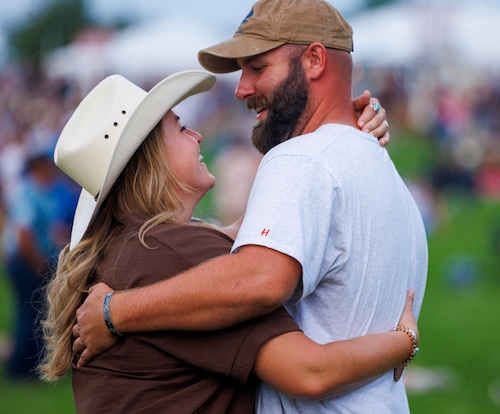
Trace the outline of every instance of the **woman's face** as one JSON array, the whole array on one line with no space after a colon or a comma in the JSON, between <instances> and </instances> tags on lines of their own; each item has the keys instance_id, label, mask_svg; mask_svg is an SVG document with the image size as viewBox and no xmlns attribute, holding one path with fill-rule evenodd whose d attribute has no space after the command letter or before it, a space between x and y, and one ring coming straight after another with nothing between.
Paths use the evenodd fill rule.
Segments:
<instances>
[{"instance_id":1,"label":"woman's face","mask_svg":"<svg viewBox=\"0 0 500 414\"><path fill-rule=\"evenodd\" d=\"M166 150L166 158L172 173L176 175L182 182L196 190L198 196L197 203L215 184L215 177L209 172L205 163L201 162L202 158L199 145L202 140L202 136L195 131L181 125L178 116L171 110L162 118L163 137Z\"/></svg>"}]
</instances>

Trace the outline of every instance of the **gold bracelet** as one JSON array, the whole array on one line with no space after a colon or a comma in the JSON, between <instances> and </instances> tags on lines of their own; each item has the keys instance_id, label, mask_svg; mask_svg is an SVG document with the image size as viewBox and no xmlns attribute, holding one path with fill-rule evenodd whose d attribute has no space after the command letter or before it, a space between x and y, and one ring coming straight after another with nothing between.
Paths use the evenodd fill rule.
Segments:
<instances>
[{"instance_id":1,"label":"gold bracelet","mask_svg":"<svg viewBox=\"0 0 500 414\"><path fill-rule=\"evenodd\" d=\"M410 355L407 360L403 363L403 366L407 366L414 358L418 353L420 350L418 346L418 339L416 333L412 329L402 326L397 326L391 329L391 331L400 331L404 332L408 335L412 342L412 351Z\"/></svg>"}]
</instances>

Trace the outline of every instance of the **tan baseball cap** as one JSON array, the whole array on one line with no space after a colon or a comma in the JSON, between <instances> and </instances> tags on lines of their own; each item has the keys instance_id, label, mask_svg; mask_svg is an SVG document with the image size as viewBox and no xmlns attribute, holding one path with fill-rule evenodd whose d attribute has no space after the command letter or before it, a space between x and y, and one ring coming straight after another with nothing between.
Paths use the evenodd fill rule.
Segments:
<instances>
[{"instance_id":1,"label":"tan baseball cap","mask_svg":"<svg viewBox=\"0 0 500 414\"><path fill-rule=\"evenodd\" d=\"M226 73L235 71L240 69L235 59L254 56L271 50L285 44L310 44L314 42L320 42L328 48L339 49L349 52L353 51L352 28L335 8L325 0L261 0L254 4L249 13L242 22L234 35L231 39L199 51L198 57L200 64L206 69L214 73Z\"/></svg>"}]
</instances>

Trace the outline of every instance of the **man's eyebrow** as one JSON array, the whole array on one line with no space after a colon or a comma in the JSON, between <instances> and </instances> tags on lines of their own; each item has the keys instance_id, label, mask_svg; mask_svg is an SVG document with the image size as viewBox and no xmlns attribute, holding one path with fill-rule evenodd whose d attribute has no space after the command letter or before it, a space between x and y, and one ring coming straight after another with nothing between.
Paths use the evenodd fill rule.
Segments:
<instances>
[{"instance_id":1,"label":"man's eyebrow","mask_svg":"<svg viewBox=\"0 0 500 414\"><path fill-rule=\"evenodd\" d=\"M244 65L248 65L252 63L253 62L258 62L260 57L256 56L248 56L250 57L241 58L241 64Z\"/></svg>"}]
</instances>

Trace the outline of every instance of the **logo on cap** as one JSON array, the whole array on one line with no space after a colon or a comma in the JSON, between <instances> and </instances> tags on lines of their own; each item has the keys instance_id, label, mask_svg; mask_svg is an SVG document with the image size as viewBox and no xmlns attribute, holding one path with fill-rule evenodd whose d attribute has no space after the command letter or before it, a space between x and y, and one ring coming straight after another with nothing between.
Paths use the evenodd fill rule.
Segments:
<instances>
[{"instance_id":1,"label":"logo on cap","mask_svg":"<svg viewBox=\"0 0 500 414\"><path fill-rule=\"evenodd\" d=\"M247 23L249 18L253 16L254 12L253 8L252 8L248 15L244 18L237 30L236 33L241 34L243 33L242 26L246 23Z\"/></svg>"}]
</instances>

